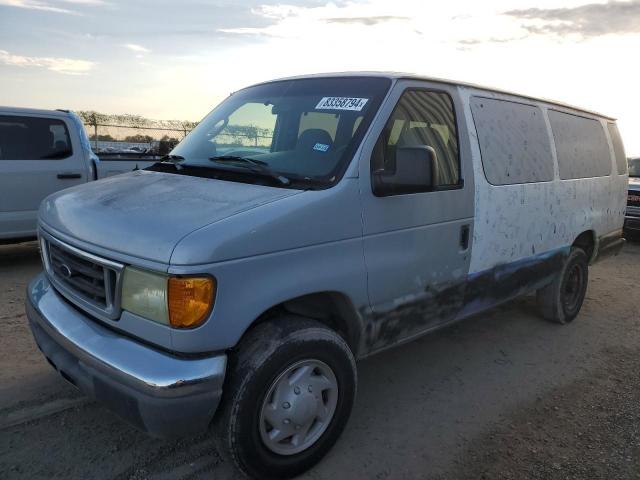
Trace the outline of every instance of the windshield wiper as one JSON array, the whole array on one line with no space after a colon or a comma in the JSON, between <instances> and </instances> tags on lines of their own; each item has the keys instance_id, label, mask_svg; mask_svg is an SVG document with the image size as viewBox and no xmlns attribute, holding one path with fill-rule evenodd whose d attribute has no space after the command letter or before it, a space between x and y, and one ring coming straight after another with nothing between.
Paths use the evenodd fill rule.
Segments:
<instances>
[{"instance_id":1,"label":"windshield wiper","mask_svg":"<svg viewBox=\"0 0 640 480\"><path fill-rule=\"evenodd\" d=\"M178 155L174 155L168 154L166 155L165 155L160 158L160 162L168 162L174 165L176 169L176 170L180 171L183 167L179 162L185 160L185 157Z\"/></svg>"},{"instance_id":2,"label":"windshield wiper","mask_svg":"<svg viewBox=\"0 0 640 480\"><path fill-rule=\"evenodd\" d=\"M210 157L209 160L214 162L221 163L229 162L232 163L238 163L241 165L245 166L252 171L258 173L268 176L276 180L283 185L288 185L291 183L290 179L270 169L267 165L267 163L246 157L229 155L218 156Z\"/></svg>"},{"instance_id":3,"label":"windshield wiper","mask_svg":"<svg viewBox=\"0 0 640 480\"><path fill-rule=\"evenodd\" d=\"M175 155L167 154L169 155L165 155L159 159L161 160L159 161L167 161L174 162L181 161L185 159L185 157L179 155Z\"/></svg>"}]
</instances>

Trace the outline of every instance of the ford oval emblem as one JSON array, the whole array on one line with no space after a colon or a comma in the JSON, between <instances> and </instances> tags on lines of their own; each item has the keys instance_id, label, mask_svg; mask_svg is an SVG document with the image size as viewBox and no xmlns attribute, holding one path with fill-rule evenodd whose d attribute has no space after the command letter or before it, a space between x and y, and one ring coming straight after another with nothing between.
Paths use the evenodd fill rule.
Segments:
<instances>
[{"instance_id":1,"label":"ford oval emblem","mask_svg":"<svg viewBox=\"0 0 640 480\"><path fill-rule=\"evenodd\" d=\"M67 278L71 278L72 274L72 269L71 271L70 267L65 264L62 264L60 267L60 273L63 277Z\"/></svg>"}]
</instances>

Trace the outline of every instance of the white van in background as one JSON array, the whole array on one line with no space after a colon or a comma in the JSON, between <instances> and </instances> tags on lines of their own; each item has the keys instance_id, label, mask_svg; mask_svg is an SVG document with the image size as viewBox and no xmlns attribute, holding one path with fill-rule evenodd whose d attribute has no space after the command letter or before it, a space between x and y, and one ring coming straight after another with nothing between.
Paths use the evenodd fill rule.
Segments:
<instances>
[{"instance_id":1,"label":"white van in background","mask_svg":"<svg viewBox=\"0 0 640 480\"><path fill-rule=\"evenodd\" d=\"M41 110L0 106L0 243L12 243L35 238L37 211L41 201L50 194L72 186L116 174L147 166L154 162L141 162L133 160L112 160L102 163L92 152L87 135L79 117L72 112L59 110Z\"/></svg>"}]
</instances>

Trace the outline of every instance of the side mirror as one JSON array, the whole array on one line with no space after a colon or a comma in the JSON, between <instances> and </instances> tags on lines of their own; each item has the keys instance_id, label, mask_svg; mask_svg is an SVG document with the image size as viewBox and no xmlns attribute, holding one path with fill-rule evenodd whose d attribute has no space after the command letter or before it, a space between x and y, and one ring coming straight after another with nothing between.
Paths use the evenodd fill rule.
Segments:
<instances>
[{"instance_id":1,"label":"side mirror","mask_svg":"<svg viewBox=\"0 0 640 480\"><path fill-rule=\"evenodd\" d=\"M408 147L398 147L395 156L395 162L389 167L374 172L374 192L377 196L381 196L432 191L435 183L436 173L436 152L431 146L410 146Z\"/></svg>"}]
</instances>

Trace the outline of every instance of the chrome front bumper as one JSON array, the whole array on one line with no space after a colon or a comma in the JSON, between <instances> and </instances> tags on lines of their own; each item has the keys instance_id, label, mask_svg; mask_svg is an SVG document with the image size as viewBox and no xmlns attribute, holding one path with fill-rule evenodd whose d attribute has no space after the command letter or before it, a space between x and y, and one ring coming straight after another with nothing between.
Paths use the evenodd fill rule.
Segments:
<instances>
[{"instance_id":1,"label":"chrome front bumper","mask_svg":"<svg viewBox=\"0 0 640 480\"><path fill-rule=\"evenodd\" d=\"M26 309L36 343L47 359L61 375L89 396L104 404L129 422L155 436L164 437L180 436L206 429L213 417L221 397L226 367L226 354L201 358L182 358L155 349L103 326L85 315L66 301L52 286L44 274L40 274L28 286Z\"/></svg>"},{"instance_id":2,"label":"chrome front bumper","mask_svg":"<svg viewBox=\"0 0 640 480\"><path fill-rule=\"evenodd\" d=\"M635 216L627 215L625 217L624 230L628 232L635 233L640 233L640 216Z\"/></svg>"}]
</instances>

